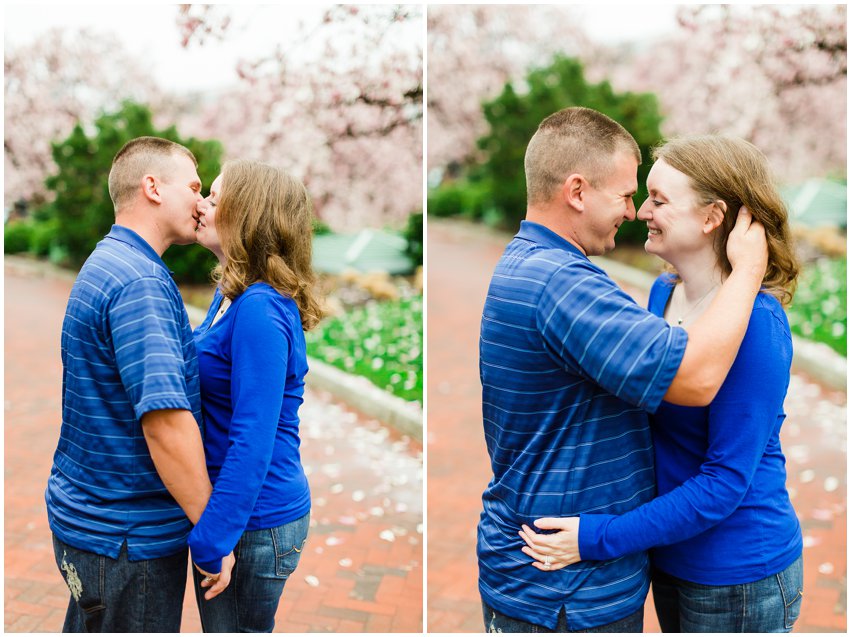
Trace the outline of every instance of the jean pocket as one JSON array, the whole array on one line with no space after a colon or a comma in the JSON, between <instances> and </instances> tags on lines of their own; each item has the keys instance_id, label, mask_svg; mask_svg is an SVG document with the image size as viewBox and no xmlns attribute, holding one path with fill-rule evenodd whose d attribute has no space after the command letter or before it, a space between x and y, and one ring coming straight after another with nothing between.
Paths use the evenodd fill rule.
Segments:
<instances>
[{"instance_id":1,"label":"jean pocket","mask_svg":"<svg viewBox=\"0 0 851 637\"><path fill-rule=\"evenodd\" d=\"M100 632L100 628L103 618L103 613L106 609L105 600L105 581L106 557L81 551L63 543L54 537L54 546L56 562L74 601L82 612L82 619L88 632Z\"/></svg>"},{"instance_id":2,"label":"jean pocket","mask_svg":"<svg viewBox=\"0 0 851 637\"><path fill-rule=\"evenodd\" d=\"M791 566L776 575L783 599L785 610L785 627L788 631L792 629L799 616L802 604L803 596L803 572L802 557L799 557Z\"/></svg>"},{"instance_id":3,"label":"jean pocket","mask_svg":"<svg viewBox=\"0 0 851 637\"><path fill-rule=\"evenodd\" d=\"M307 534L309 519L309 515L304 518L280 526L270 530L275 551L276 576L286 579L293 573L298 564L307 539Z\"/></svg>"}]
</instances>

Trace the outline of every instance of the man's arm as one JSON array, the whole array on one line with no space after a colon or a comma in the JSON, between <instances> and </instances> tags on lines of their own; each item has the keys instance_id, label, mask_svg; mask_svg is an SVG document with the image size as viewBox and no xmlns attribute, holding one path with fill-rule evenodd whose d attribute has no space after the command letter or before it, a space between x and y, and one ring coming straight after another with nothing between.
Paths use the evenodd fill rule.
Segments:
<instances>
[{"instance_id":1,"label":"man's arm","mask_svg":"<svg viewBox=\"0 0 851 637\"><path fill-rule=\"evenodd\" d=\"M735 226L728 239L727 254L733 269L709 307L688 330L689 338L681 364L664 397L667 402L685 406L707 406L718 392L734 361L748 326L754 301L764 277L767 264L767 246L764 227L742 206Z\"/></svg>"},{"instance_id":2,"label":"man's arm","mask_svg":"<svg viewBox=\"0 0 851 637\"><path fill-rule=\"evenodd\" d=\"M153 461L159 475L167 489L184 511L193 524L197 523L209 499L212 489L206 467L203 446L197 422L190 411L179 409L162 409L148 412L142 416L142 428Z\"/></svg>"}]
</instances>

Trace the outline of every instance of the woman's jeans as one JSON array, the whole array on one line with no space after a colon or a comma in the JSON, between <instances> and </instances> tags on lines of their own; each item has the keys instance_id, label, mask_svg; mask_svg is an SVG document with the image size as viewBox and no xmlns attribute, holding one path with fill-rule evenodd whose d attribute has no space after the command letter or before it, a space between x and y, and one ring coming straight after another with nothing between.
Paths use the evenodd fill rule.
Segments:
<instances>
[{"instance_id":1,"label":"woman's jeans","mask_svg":"<svg viewBox=\"0 0 851 637\"><path fill-rule=\"evenodd\" d=\"M272 632L279 603L287 578L293 573L299 561L307 537L310 513L297 520L271 529L244 532L234 551L235 561L229 586L213 600L204 600L204 595L209 589L200 587L203 576L193 567L195 590L203 632Z\"/></svg>"},{"instance_id":2,"label":"woman's jeans","mask_svg":"<svg viewBox=\"0 0 851 637\"><path fill-rule=\"evenodd\" d=\"M652 576L653 597L662 632L708 632L721 633L744 632L764 633L769 632L790 632L799 615L802 601L803 577L802 557L781 572L756 582L725 586L709 586L685 581L654 569Z\"/></svg>"},{"instance_id":3,"label":"woman's jeans","mask_svg":"<svg viewBox=\"0 0 851 637\"><path fill-rule=\"evenodd\" d=\"M185 590L188 549L184 549L176 554L162 558L129 562L126 543L122 546L118 559L96 554L67 545L54 535L53 542L56 563L69 588L71 595L62 632L108 632L119 633L140 632L151 633L180 631L183 602Z\"/></svg>"}]
</instances>

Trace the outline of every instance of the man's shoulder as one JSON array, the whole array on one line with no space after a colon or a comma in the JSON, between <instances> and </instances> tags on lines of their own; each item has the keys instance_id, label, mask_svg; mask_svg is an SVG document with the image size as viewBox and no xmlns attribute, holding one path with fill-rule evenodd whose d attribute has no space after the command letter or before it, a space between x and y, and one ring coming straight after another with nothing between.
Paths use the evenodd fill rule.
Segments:
<instances>
[{"instance_id":1,"label":"man's shoulder","mask_svg":"<svg viewBox=\"0 0 851 637\"><path fill-rule=\"evenodd\" d=\"M154 287L162 287L164 293L171 290L174 284L169 272L146 256L125 243L106 238L99 243L84 264L77 278L78 281L84 281L97 286L106 294L111 296L140 281L146 280L154 283Z\"/></svg>"},{"instance_id":2,"label":"man's shoulder","mask_svg":"<svg viewBox=\"0 0 851 637\"><path fill-rule=\"evenodd\" d=\"M558 273L563 272L568 276L575 273L590 272L605 274L586 258L566 249L538 244L522 239L515 238L507 247L498 265L506 269L527 270L536 274L541 278L549 278Z\"/></svg>"}]
</instances>

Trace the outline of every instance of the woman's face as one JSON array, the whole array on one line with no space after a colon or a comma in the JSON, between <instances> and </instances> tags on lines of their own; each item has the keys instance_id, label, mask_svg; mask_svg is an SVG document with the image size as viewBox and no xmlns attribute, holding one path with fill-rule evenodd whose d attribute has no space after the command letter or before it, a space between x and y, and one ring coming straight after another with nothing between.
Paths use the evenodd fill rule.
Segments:
<instances>
[{"instance_id":1,"label":"woman's face","mask_svg":"<svg viewBox=\"0 0 851 637\"><path fill-rule=\"evenodd\" d=\"M210 188L210 194L204 201L202 206L199 205L200 217L196 234L196 242L203 246L221 258L223 253L220 242L215 223L216 217L216 209L221 193L222 176L220 174L214 181Z\"/></svg>"},{"instance_id":2,"label":"woman's face","mask_svg":"<svg viewBox=\"0 0 851 637\"><path fill-rule=\"evenodd\" d=\"M697 196L690 184L687 176L669 165L662 160L658 160L651 169L647 179L648 197L637 212L638 219L646 222L648 227L648 236L645 246L645 250L670 262L678 256L711 247L712 243L712 233L706 232L707 212L713 207L699 205Z\"/></svg>"}]
</instances>

